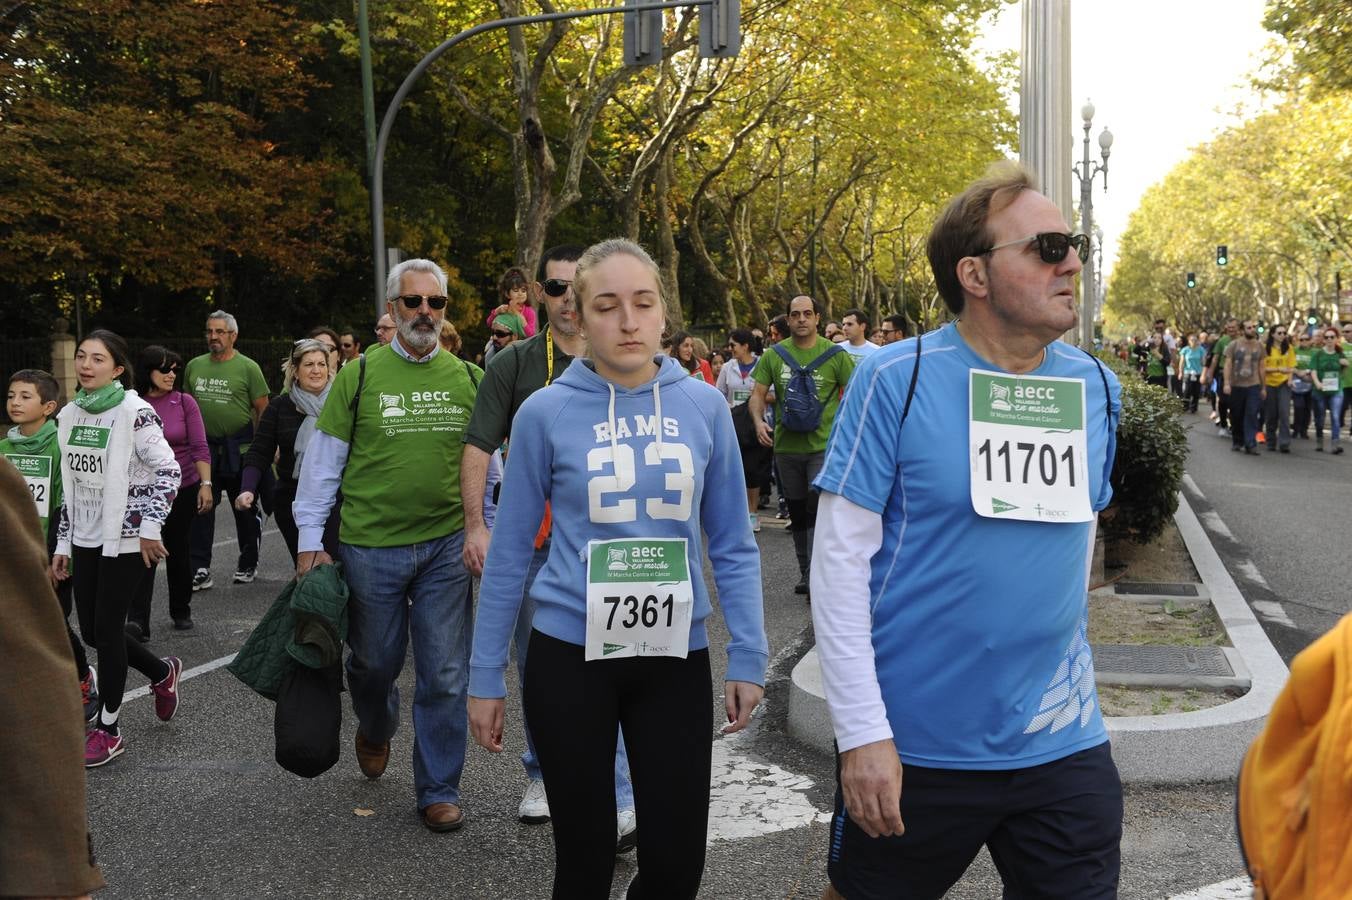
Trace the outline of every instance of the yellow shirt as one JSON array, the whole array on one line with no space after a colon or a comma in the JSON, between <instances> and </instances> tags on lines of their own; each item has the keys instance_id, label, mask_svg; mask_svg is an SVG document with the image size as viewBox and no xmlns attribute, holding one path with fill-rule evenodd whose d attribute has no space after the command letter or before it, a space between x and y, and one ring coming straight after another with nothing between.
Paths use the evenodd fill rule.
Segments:
<instances>
[{"instance_id":1,"label":"yellow shirt","mask_svg":"<svg viewBox=\"0 0 1352 900\"><path fill-rule=\"evenodd\" d=\"M1289 382L1291 376L1289 372L1275 371L1281 368L1294 368L1296 364L1296 356L1294 346L1289 344L1286 354L1280 351L1280 342L1274 342L1271 349L1265 357L1266 381L1266 387L1277 387Z\"/></svg>"}]
</instances>

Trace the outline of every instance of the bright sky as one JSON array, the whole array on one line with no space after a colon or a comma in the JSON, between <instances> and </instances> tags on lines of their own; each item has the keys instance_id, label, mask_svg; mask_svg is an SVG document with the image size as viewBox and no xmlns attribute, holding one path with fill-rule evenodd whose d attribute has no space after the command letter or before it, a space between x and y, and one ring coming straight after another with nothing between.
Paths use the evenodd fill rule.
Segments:
<instances>
[{"instance_id":1,"label":"bright sky","mask_svg":"<svg viewBox=\"0 0 1352 900\"><path fill-rule=\"evenodd\" d=\"M1188 156L1189 150L1235 122L1234 111L1239 102L1257 102L1247 78L1257 68L1261 50L1271 36L1261 25L1266 0L1072 0L1072 109L1075 161L1083 158L1082 127L1079 111L1087 97L1097 107L1091 137L1091 157L1098 160L1097 136L1106 125L1113 134L1106 195L1100 175L1094 190L1094 219L1104 231L1105 268L1111 272L1117 241L1144 192ZM984 46L992 51L1020 50L1021 2L1005 7L988 31ZM1075 198L1079 196L1078 180L1071 183Z\"/></svg>"}]
</instances>

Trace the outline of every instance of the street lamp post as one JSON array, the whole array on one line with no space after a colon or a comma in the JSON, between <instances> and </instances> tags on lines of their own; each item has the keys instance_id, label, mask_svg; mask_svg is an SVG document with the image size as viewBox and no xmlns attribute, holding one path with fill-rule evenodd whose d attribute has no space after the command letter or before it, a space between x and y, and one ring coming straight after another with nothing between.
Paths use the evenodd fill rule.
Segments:
<instances>
[{"instance_id":1,"label":"street lamp post","mask_svg":"<svg viewBox=\"0 0 1352 900\"><path fill-rule=\"evenodd\" d=\"M1083 157L1081 162L1072 165L1072 169L1079 179L1081 194L1081 231L1092 239L1094 235L1092 204L1092 190L1095 176L1102 172L1105 193L1107 189L1108 160L1113 140L1111 132L1105 127L1098 138L1102 162L1098 163L1090 159L1090 132L1095 111L1093 104L1087 100L1081 111L1083 122ZM1081 284L1080 346L1087 350L1093 349L1093 324L1097 294L1095 262L1092 252L1082 268Z\"/></svg>"}]
</instances>

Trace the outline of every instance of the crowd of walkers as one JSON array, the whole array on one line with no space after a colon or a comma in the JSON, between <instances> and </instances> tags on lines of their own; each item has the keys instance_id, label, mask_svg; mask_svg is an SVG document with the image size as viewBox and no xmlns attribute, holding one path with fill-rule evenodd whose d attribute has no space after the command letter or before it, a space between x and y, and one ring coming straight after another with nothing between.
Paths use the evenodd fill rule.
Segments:
<instances>
[{"instance_id":1,"label":"crowd of walkers","mask_svg":"<svg viewBox=\"0 0 1352 900\"><path fill-rule=\"evenodd\" d=\"M412 767L417 815L430 832L453 832L465 823L460 787L469 739L496 753L517 728L524 744L520 822L553 825L555 898L609 897L616 854L640 848L629 897L694 897L703 878L713 732L742 731L763 697L769 650L763 619L759 513L775 486L799 567L794 592L810 600L839 761L827 896L943 895L984 843L1006 879L1039 896L1113 897L1116 891L1123 802L1090 674L1085 595L1094 516L1109 503L1121 384L1097 358L1058 341L1076 322L1070 288L1090 249L1019 166L1002 164L950 202L929 235L928 256L952 323L907 339L907 319L851 309L831 321L815 297L794 295L765 328L734 328L719 347L675 329L657 265L641 247L623 238L546 250L536 278L509 268L487 306L488 344L469 348L447 317L447 274L432 260L410 259L392 268L370 348L351 330L314 327L283 360L283 392L270 397L261 365L235 350L240 326L225 310L206 317L207 352L188 361L158 345L133 360L123 337L100 329L83 336L75 356L78 389L63 408L54 377L32 369L10 377L7 410L14 425L0 449L28 486L31 560L46 559L51 613L76 611L79 629L56 633L71 701L79 683L85 705L85 768L104 766L128 749L118 721L130 666L148 678L160 720L178 712L182 661L153 653L156 568L164 562L171 629L193 630L192 594L211 588L214 511L224 495L237 525L236 584L255 581L265 515L275 519L300 580L337 562L347 589L346 682L357 721L354 756L367 779L383 776L402 714L397 681L412 648ZM1208 397L1239 450L1284 450L1313 423L1320 450L1326 413L1337 454L1352 326L1265 337L1232 320L1218 339L1188 334L1180 346L1164 328L1132 350L1147 380L1175 389L1194 414ZM1017 483L991 462L1021 437L1039 452L1041 483ZM721 723L711 722L714 665L708 624L716 609L727 629ZM522 696L509 711L507 669L514 652ZM69 868L76 892L96 886L97 874ZM0 489L16 480L0 462Z\"/></svg>"},{"instance_id":2,"label":"crowd of walkers","mask_svg":"<svg viewBox=\"0 0 1352 900\"><path fill-rule=\"evenodd\" d=\"M1182 401L1186 412L1195 415L1206 402L1219 436L1230 438L1233 451L1257 456L1261 444L1269 452L1289 453L1294 439L1314 441L1314 451L1343 454L1342 438L1352 406L1352 322L1262 326L1255 321L1229 318L1218 332L1186 332L1178 339L1162 318L1154 321L1152 334L1116 344L1111 349L1121 360L1138 369L1145 381L1173 391Z\"/></svg>"}]
</instances>

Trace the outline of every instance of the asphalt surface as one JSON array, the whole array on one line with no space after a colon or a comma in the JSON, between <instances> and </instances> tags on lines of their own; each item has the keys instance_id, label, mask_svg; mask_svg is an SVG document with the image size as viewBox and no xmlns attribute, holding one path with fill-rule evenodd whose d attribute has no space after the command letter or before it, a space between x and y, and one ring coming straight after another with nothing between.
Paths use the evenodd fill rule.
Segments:
<instances>
[{"instance_id":1,"label":"asphalt surface","mask_svg":"<svg viewBox=\"0 0 1352 900\"><path fill-rule=\"evenodd\" d=\"M460 832L438 836L423 829L414 810L408 706L412 691L412 665L400 680L406 722L395 738L387 775L373 783L360 775L350 749L356 722L344 700L343 757L332 770L310 781L282 771L273 761L272 708L221 667L183 681L181 711L170 724L156 721L149 697L130 700L121 718L128 751L108 766L88 773L91 829L97 856L109 885L100 897L378 897L533 898L549 896L553 855L549 826L523 826L515 818L523 779L516 706L509 702L505 753L494 756L470 744L462 786L467 822ZM729 757L740 775L714 779L742 810L742 816L711 815L711 841L701 896L721 898L817 898L826 883L827 819L834 789L834 760L794 742L786 727L789 670L811 643L810 608L790 591L796 578L791 539L768 519L760 536L766 619L773 661L764 709L745 736L731 741L715 737L715 758ZM1157 898L1229 878L1242 871L1233 838L1232 787L1225 783L1172 789L1127 788L1121 897ZM268 523L258 581L250 585L229 585L235 548L218 545L214 589L194 595L195 632L169 630L161 576L153 617L152 650L180 655L189 671L235 652L289 576L285 547ZM949 896L969 900L1000 896L998 876L984 852ZM620 897L635 869L634 855L618 859L612 896ZM219 511L217 540L228 541L235 531L227 513ZM711 634L711 645L720 648L727 638L719 619ZM711 717L721 717L721 697L711 696ZM133 671L127 688L141 688L143 680Z\"/></svg>"},{"instance_id":2,"label":"asphalt surface","mask_svg":"<svg viewBox=\"0 0 1352 900\"><path fill-rule=\"evenodd\" d=\"M1352 453L1333 456L1326 432L1324 453L1314 451L1313 429L1309 440L1293 439L1289 455L1260 449L1258 457L1232 452L1230 438L1219 436L1204 411L1194 416L1185 416L1190 454L1187 470L1193 485L1185 485L1189 500L1245 597L1249 600L1278 652L1289 665L1295 654L1328 630L1352 608L1352 595L1346 573L1352 512Z\"/></svg>"}]
</instances>

